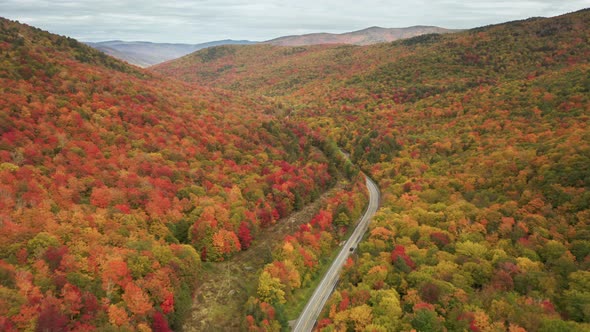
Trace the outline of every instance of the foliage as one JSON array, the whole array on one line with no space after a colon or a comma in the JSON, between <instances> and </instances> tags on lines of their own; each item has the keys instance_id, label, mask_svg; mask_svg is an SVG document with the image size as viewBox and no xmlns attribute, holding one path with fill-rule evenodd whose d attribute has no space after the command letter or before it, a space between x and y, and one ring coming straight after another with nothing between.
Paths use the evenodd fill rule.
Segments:
<instances>
[{"instance_id":1,"label":"foliage","mask_svg":"<svg viewBox=\"0 0 590 332\"><path fill-rule=\"evenodd\" d=\"M314 285L313 280L320 277L321 268L332 262L321 257L331 257L333 251L339 249L338 243L343 239L350 224L336 224L333 216L335 212L346 215L348 220L357 220L366 202L366 194L361 176L355 182L338 191L325 201L320 209L311 219L309 223L301 225L298 230L291 234L286 236L283 242L275 247L273 251L273 260L264 267L259 276L258 285L256 294L252 294L251 300L268 306L277 312L282 312L281 305L287 303L294 305L298 295ZM263 328L270 318L247 312L246 325L250 328ZM280 321L276 319L270 319L270 323L279 323L283 328L287 328L286 321Z\"/></svg>"},{"instance_id":2,"label":"foliage","mask_svg":"<svg viewBox=\"0 0 590 332\"><path fill-rule=\"evenodd\" d=\"M283 306L311 282L364 206L356 167L340 154L338 146L350 154L351 161L380 182L383 203L354 259L348 260L340 283L317 327L326 330L495 330L588 331L589 304L590 134L588 125L590 86L590 11L586 10L554 18L528 20L480 28L450 35L430 35L399 42L362 47L335 45L289 48L268 45L230 46L198 52L149 72L126 65L67 38L0 18L0 295L1 330L107 330L178 329L190 307L202 260L220 261L248 248L262 227L269 227L313 200L333 184L339 167L355 185L338 193L312 219L275 247L272 261L260 272L259 295L247 302L245 325L251 330L277 330L286 325Z\"/></svg>"},{"instance_id":3,"label":"foliage","mask_svg":"<svg viewBox=\"0 0 590 332\"><path fill-rule=\"evenodd\" d=\"M378 180L383 193L383 206L373 224L370 237L359 246L359 256L345 272L332 306L328 305L320 321L320 330L355 329L348 303L335 301L346 292L364 300L354 306L370 305L372 329L381 330L376 313L381 306L360 293L392 288L398 291L403 312L396 330L549 330L587 330L587 287L580 281L589 264L588 249L590 137L588 124L590 87L589 10L547 19L539 18L479 28L455 34L424 36L394 43L360 47L330 45L306 47L301 53L267 45L235 48L231 56L223 56L203 67L191 60L199 54L157 67L156 71L203 84L272 97L280 114L309 131L312 137L323 137L345 148L355 163ZM221 65L232 68L214 76L209 74Z\"/></svg>"},{"instance_id":4,"label":"foliage","mask_svg":"<svg viewBox=\"0 0 590 332\"><path fill-rule=\"evenodd\" d=\"M299 140L293 131L265 111L256 100L167 79L112 59L72 39L58 36L12 21L0 19L0 225L0 261L2 280L0 291L1 324L21 330L76 330L120 328L124 330L148 328L166 330L168 325L177 330L188 311L200 271L200 259L218 261L228 259L236 252L247 249L262 227L268 227L310 201L335 183L326 158L308 143Z\"/></svg>"}]
</instances>

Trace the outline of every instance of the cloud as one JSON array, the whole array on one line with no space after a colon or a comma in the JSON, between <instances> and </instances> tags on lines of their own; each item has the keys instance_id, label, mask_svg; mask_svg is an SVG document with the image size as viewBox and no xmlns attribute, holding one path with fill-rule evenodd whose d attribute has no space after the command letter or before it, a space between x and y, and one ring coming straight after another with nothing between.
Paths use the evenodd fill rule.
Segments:
<instances>
[{"instance_id":1,"label":"cloud","mask_svg":"<svg viewBox=\"0 0 590 332\"><path fill-rule=\"evenodd\" d=\"M407 1L389 0L368 0L364 1L338 0L302 0L289 2L274 0L182 0L172 1L150 0L139 1L125 0L1 0L0 13L5 17L18 20L50 31L87 41L118 39L127 40L147 40L157 42L180 42L195 43L229 38L238 39L265 40L284 35L325 31L337 33L361 29L371 26L400 27L415 25L436 25L451 28L467 28L536 16L553 16L590 6L590 0L472 0L468 1L450 0L416 0L409 6Z\"/></svg>"}]
</instances>

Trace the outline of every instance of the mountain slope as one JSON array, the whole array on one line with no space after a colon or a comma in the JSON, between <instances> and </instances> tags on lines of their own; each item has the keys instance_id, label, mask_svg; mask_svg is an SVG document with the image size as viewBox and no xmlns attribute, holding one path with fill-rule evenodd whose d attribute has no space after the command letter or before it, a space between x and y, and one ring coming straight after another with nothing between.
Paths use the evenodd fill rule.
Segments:
<instances>
[{"instance_id":1,"label":"mountain slope","mask_svg":"<svg viewBox=\"0 0 590 332\"><path fill-rule=\"evenodd\" d=\"M409 38L426 34L437 33L441 34L462 31L431 26L415 26L405 28L390 28L372 27L365 29L341 34L317 33L281 37L264 42L268 44L283 46L299 46L323 44L340 44L367 45L385 42L391 42L396 40Z\"/></svg>"},{"instance_id":2,"label":"mountain slope","mask_svg":"<svg viewBox=\"0 0 590 332\"><path fill-rule=\"evenodd\" d=\"M192 303L192 295L201 271L201 260L221 261L248 247L261 228L267 228L333 184L326 159L275 120L262 102L162 78L121 62L76 41L0 18L0 280L0 330L135 330L179 328Z\"/></svg>"},{"instance_id":3,"label":"mountain slope","mask_svg":"<svg viewBox=\"0 0 590 332\"><path fill-rule=\"evenodd\" d=\"M286 48L269 45L219 48L193 54L154 68L156 72L212 86L271 97L280 113L316 135L330 137L381 184L383 201L367 239L359 245L357 259L349 261L343 278L318 323L318 329L397 331L459 331L466 330L587 331L590 327L587 312L590 296L590 240L588 236L590 209L590 9L552 18L535 18L442 35L432 34L375 46L313 46ZM273 304L273 316L266 305L250 311L246 319L252 329L278 325L283 305L278 301ZM286 264L287 250L276 249L277 263ZM284 280L285 298L300 296ZM285 249L297 241L286 240ZM268 299L258 294L259 302Z\"/></svg>"},{"instance_id":4,"label":"mountain slope","mask_svg":"<svg viewBox=\"0 0 590 332\"><path fill-rule=\"evenodd\" d=\"M272 45L224 46L207 49L145 71L125 64L77 42L5 20L0 23L0 330L157 330L178 329L190 305L203 260L222 261L247 248L253 237L333 184L333 169L312 144L322 147L331 158L340 156L338 145L380 184L383 207L376 215L367 238L357 248L358 255L346 263L343 277L317 327L325 330L428 331L589 331L590 284L590 175L590 10L551 18L537 18L442 35L432 34L372 46L330 45L283 47ZM287 327L288 315L321 271L321 267L354 215L345 210L362 212L362 197L340 191L311 220L296 227L275 248L265 247L262 270L246 272L259 282L237 289L251 298L243 305L243 330L277 330ZM224 316L235 324L236 316L211 310L197 296L195 305L213 317ZM236 299L234 289L211 296L228 302ZM243 267L229 263L216 266L222 275Z\"/></svg>"},{"instance_id":5,"label":"mountain slope","mask_svg":"<svg viewBox=\"0 0 590 332\"><path fill-rule=\"evenodd\" d=\"M199 50L222 45L243 45L256 44L257 42L242 40L221 40L198 44L179 44L163 43L114 41L94 42L86 42L86 44L116 58L141 67L147 67L178 58ZM286 36L263 42L267 44L285 46L292 46L326 44L344 44L365 45L392 41L430 33L450 33L460 31L436 27L422 26L417 26L406 28L394 28L390 29L374 27L352 32L340 34L319 33L297 36Z\"/></svg>"},{"instance_id":6,"label":"mountain slope","mask_svg":"<svg viewBox=\"0 0 590 332\"><path fill-rule=\"evenodd\" d=\"M374 82L373 76L389 75L389 81L372 86L372 90L383 84L390 85L400 82L400 89L413 83L410 63L416 65L416 73L445 76L446 65L452 66L449 79L454 80L465 70L464 76L474 79L485 79L490 76L518 74L540 66L558 65L543 58L552 56L557 52L566 52L570 49L561 49L559 44L551 40L553 34L560 33L571 39L579 38L580 32L572 30L562 31L552 23L555 19L533 19L506 24L480 28L457 34L429 34L391 43L372 46L330 45L283 47L269 45L225 46L199 51L182 58L153 67L153 71L187 81L220 88L273 95L286 95L310 85L308 89L313 91L313 87L339 85L362 85L365 90ZM403 71L403 76L393 77L392 71ZM525 40L519 41L519 34L524 34ZM560 61L564 61L566 55L560 54ZM478 42L479 35L488 37ZM316 90L324 94L326 88ZM574 51L579 54L583 49Z\"/></svg>"},{"instance_id":7,"label":"mountain slope","mask_svg":"<svg viewBox=\"0 0 590 332\"><path fill-rule=\"evenodd\" d=\"M346 45L323 45L291 47L286 47L271 45L249 45L247 46L222 46L198 51L176 60L154 66L150 70L164 75L181 79L188 82L237 91L250 92L260 91L265 93L282 95L309 83L318 82L323 78L339 73L352 73L358 70L351 55L358 46ZM366 58L369 63L376 59Z\"/></svg>"},{"instance_id":8,"label":"mountain slope","mask_svg":"<svg viewBox=\"0 0 590 332\"><path fill-rule=\"evenodd\" d=\"M147 67L173 59L175 59L198 50L205 48L222 45L232 45L237 44L241 45L255 43L248 41L226 40L216 41L198 44L177 44L167 43L135 42L115 41L93 42L87 42L85 43L109 55L132 64L142 67Z\"/></svg>"}]
</instances>

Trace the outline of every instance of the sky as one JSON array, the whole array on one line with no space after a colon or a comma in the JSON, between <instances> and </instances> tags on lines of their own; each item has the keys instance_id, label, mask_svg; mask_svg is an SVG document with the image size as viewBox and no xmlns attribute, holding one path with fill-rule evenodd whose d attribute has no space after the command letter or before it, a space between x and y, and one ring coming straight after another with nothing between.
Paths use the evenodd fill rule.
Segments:
<instances>
[{"instance_id":1,"label":"sky","mask_svg":"<svg viewBox=\"0 0 590 332\"><path fill-rule=\"evenodd\" d=\"M590 0L359 0L183 0L0 0L0 16L25 23L55 33L75 38L81 41L99 41L112 40L195 43L227 39L262 41L282 36L319 32L341 33L358 30L373 26L391 28L406 27L416 25L433 25L448 28L469 28L538 16L550 17L590 7Z\"/></svg>"}]
</instances>

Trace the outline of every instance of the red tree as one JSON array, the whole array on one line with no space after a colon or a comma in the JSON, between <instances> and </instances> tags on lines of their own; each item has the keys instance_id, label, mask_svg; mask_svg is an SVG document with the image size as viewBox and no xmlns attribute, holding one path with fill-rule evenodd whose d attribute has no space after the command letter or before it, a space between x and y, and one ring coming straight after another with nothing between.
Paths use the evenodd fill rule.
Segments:
<instances>
[{"instance_id":1,"label":"red tree","mask_svg":"<svg viewBox=\"0 0 590 332\"><path fill-rule=\"evenodd\" d=\"M172 332L165 317L161 312L157 311L155 311L153 316L152 329L155 332Z\"/></svg>"},{"instance_id":2,"label":"red tree","mask_svg":"<svg viewBox=\"0 0 590 332\"><path fill-rule=\"evenodd\" d=\"M242 250L244 250L248 249L252 241L252 238L250 230L247 223L243 221L240 225L238 232L238 236L241 246Z\"/></svg>"},{"instance_id":3,"label":"red tree","mask_svg":"<svg viewBox=\"0 0 590 332\"><path fill-rule=\"evenodd\" d=\"M66 331L67 329L68 318L59 311L53 303L44 307L40 313L38 317L36 331L41 332L57 332Z\"/></svg>"}]
</instances>

